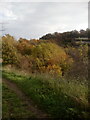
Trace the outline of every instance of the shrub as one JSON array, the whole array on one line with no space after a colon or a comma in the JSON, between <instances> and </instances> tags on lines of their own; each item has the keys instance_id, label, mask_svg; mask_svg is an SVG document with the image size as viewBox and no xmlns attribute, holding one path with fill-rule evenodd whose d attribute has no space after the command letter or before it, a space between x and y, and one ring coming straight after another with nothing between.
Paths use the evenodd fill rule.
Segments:
<instances>
[{"instance_id":1,"label":"shrub","mask_svg":"<svg viewBox=\"0 0 90 120\"><path fill-rule=\"evenodd\" d=\"M50 70L48 71L56 71L54 72L58 71L61 75L63 73L59 71L61 71L65 72L68 68L69 70L69 68L73 61L71 57L70 59L70 56L66 54L63 48L58 46L59 45L57 45L53 43L42 43L38 45L33 48L32 53L33 58L34 62L34 68L40 70L44 69L44 72L46 69L46 71Z\"/></svg>"}]
</instances>

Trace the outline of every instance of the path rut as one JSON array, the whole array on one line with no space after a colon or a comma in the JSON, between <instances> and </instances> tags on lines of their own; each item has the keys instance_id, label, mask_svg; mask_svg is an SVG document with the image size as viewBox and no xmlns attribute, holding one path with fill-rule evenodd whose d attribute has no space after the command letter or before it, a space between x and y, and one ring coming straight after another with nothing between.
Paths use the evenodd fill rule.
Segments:
<instances>
[{"instance_id":1,"label":"path rut","mask_svg":"<svg viewBox=\"0 0 90 120\"><path fill-rule=\"evenodd\" d=\"M19 87L14 83L9 80L8 80L4 78L1 80L6 84L7 84L8 87L17 94L20 99L28 106L28 110L30 110L36 117L37 118L48 118L48 115L42 111L37 107L38 106L34 104L32 100L25 95L20 89L21 88L17 88Z\"/></svg>"}]
</instances>

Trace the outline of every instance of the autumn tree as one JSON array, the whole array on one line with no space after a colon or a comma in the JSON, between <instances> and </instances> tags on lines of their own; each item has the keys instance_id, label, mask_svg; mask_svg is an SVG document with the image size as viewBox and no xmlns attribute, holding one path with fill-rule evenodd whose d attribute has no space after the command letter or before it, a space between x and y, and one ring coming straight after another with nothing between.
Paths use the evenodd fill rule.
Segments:
<instances>
[{"instance_id":1,"label":"autumn tree","mask_svg":"<svg viewBox=\"0 0 90 120\"><path fill-rule=\"evenodd\" d=\"M17 58L18 60L17 56L17 52L15 51L17 51L15 47L15 45L16 43L14 38L8 34L7 35L2 37L2 54L3 64L16 64L17 62Z\"/></svg>"},{"instance_id":2,"label":"autumn tree","mask_svg":"<svg viewBox=\"0 0 90 120\"><path fill-rule=\"evenodd\" d=\"M19 52L23 55L30 55L31 54L31 50L34 46L35 45L31 45L29 40L27 40L22 38L21 37L17 43L17 48L18 52Z\"/></svg>"},{"instance_id":3,"label":"autumn tree","mask_svg":"<svg viewBox=\"0 0 90 120\"><path fill-rule=\"evenodd\" d=\"M34 62L33 60L34 64L33 62L34 66L33 67L38 70L43 71L49 71L51 72L52 70L52 73L57 71L57 73L61 74L63 74L61 73L66 71L66 69L68 69L70 65L73 61L65 52L62 47L60 47L57 45L53 43L42 43L40 44L33 49L32 54L32 55L34 59L33 58Z\"/></svg>"}]
</instances>

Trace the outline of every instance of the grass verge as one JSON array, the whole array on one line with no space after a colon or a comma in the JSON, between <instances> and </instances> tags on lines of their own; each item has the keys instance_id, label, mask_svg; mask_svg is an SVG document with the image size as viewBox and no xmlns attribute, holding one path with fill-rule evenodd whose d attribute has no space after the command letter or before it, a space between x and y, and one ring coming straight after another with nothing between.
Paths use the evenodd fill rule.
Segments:
<instances>
[{"instance_id":1,"label":"grass verge","mask_svg":"<svg viewBox=\"0 0 90 120\"><path fill-rule=\"evenodd\" d=\"M44 110L54 118L58 118L65 119L67 118L72 119L77 119L77 118L81 119L85 119L89 118L88 109L88 102L87 96L88 90L86 86L86 85L72 81L73 82L67 82L63 80L59 81L56 80L49 77L41 76L28 76L16 75L18 74L3 71L3 77L7 78L8 79L17 84L20 89L29 97L31 97L34 102L37 103L37 104L40 108Z\"/></svg>"},{"instance_id":2,"label":"grass verge","mask_svg":"<svg viewBox=\"0 0 90 120\"><path fill-rule=\"evenodd\" d=\"M20 100L22 99L19 99L19 98L14 92L9 89L5 83L3 83L2 90L2 118L5 119L16 118L14 119L21 118L34 118L34 116L31 112L31 111L28 110L28 108L25 103Z\"/></svg>"}]
</instances>

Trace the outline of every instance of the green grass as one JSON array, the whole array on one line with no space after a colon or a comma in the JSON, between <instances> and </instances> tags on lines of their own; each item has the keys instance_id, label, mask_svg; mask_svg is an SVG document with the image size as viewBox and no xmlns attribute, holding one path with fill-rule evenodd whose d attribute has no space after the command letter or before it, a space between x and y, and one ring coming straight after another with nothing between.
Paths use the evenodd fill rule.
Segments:
<instances>
[{"instance_id":1,"label":"green grass","mask_svg":"<svg viewBox=\"0 0 90 120\"><path fill-rule=\"evenodd\" d=\"M32 99L40 108L44 110L53 117L58 118L73 118L71 119L80 118L89 118L88 111L88 101L87 94L88 92L87 85L86 85L82 83L72 81L67 82L66 80L62 79L63 80L56 79L42 75L32 76L26 76L18 75L13 73L5 72L4 70L3 74L3 78L4 77L16 83L27 96L32 98Z\"/></svg>"},{"instance_id":2,"label":"green grass","mask_svg":"<svg viewBox=\"0 0 90 120\"><path fill-rule=\"evenodd\" d=\"M5 117L6 119L15 118L15 119L18 118L34 118L34 115L30 112L32 111L29 111L27 106L26 106L24 102L22 102L20 98L12 91L8 88L6 84L3 84L2 91L2 116L3 120Z\"/></svg>"}]
</instances>

